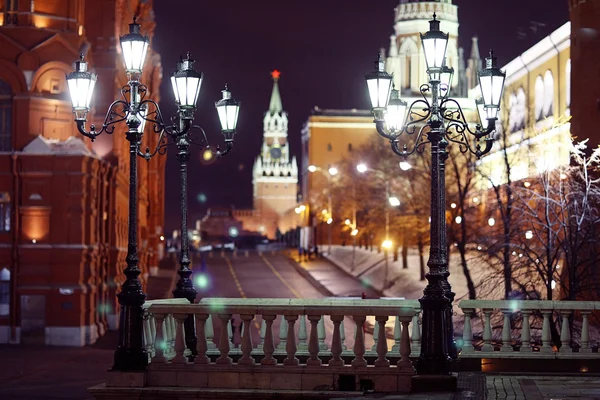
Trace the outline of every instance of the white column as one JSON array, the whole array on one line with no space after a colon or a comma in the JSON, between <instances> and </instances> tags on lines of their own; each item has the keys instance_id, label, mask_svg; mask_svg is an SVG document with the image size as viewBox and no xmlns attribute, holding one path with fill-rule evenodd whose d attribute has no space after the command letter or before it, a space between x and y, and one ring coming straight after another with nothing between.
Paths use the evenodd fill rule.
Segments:
<instances>
[{"instance_id":1,"label":"white column","mask_svg":"<svg viewBox=\"0 0 600 400\"><path fill-rule=\"evenodd\" d=\"M320 319L318 326L319 350L323 351L327 351L328 350L328 346L326 342L325 343L326 335L326 334L324 322L324 317Z\"/></svg>"},{"instance_id":2,"label":"white column","mask_svg":"<svg viewBox=\"0 0 600 400\"><path fill-rule=\"evenodd\" d=\"M166 363L166 359L164 355L165 343L164 324L165 314L154 314L154 316L156 321L155 354L152 359L152 363Z\"/></svg>"},{"instance_id":3,"label":"white column","mask_svg":"<svg viewBox=\"0 0 600 400\"><path fill-rule=\"evenodd\" d=\"M184 330L184 326L183 324L187 316L186 314L174 314L174 318L176 323L175 332L175 355L171 361L174 364L183 364L187 363L187 358L183 355L186 348Z\"/></svg>"},{"instance_id":4,"label":"white column","mask_svg":"<svg viewBox=\"0 0 600 400\"><path fill-rule=\"evenodd\" d=\"M401 324L400 320L398 316L395 317L394 329L393 333L394 343L391 350L393 352L399 352L400 348L401 338Z\"/></svg>"},{"instance_id":5,"label":"white column","mask_svg":"<svg viewBox=\"0 0 600 400\"><path fill-rule=\"evenodd\" d=\"M402 367L408 367L413 368L412 363L410 360L410 340L408 331L409 327L409 319L403 320L401 321L402 325L402 331L400 351L401 359L397 362L397 366L401 368Z\"/></svg>"},{"instance_id":6,"label":"white column","mask_svg":"<svg viewBox=\"0 0 600 400\"><path fill-rule=\"evenodd\" d=\"M376 349L378 357L374 363L375 367L389 367L390 364L386 357L388 349L387 344L385 329L385 324L388 319L388 316L376 316L376 326L378 327L377 338L377 345Z\"/></svg>"},{"instance_id":7,"label":"white column","mask_svg":"<svg viewBox=\"0 0 600 400\"><path fill-rule=\"evenodd\" d=\"M287 338L286 349L287 356L284 360L283 365L299 365L299 360L295 356L297 349L295 332L294 327L295 322L298 318L298 315L285 315L285 318L288 324Z\"/></svg>"},{"instance_id":8,"label":"white column","mask_svg":"<svg viewBox=\"0 0 600 400\"><path fill-rule=\"evenodd\" d=\"M260 363L263 365L277 365L277 360L273 357L274 347L273 331L272 326L275 319L277 315L263 315L262 318L266 325L265 330L264 347L263 345L264 356Z\"/></svg>"},{"instance_id":9,"label":"white column","mask_svg":"<svg viewBox=\"0 0 600 400\"><path fill-rule=\"evenodd\" d=\"M351 363L352 367L367 367L367 362L364 357L365 352L364 333L363 328L366 318L365 316L353 316L355 323L356 327L356 331L354 349L354 354L355 356Z\"/></svg>"},{"instance_id":10,"label":"white column","mask_svg":"<svg viewBox=\"0 0 600 400\"><path fill-rule=\"evenodd\" d=\"M241 341L241 345L242 357L238 360L238 364L243 365L254 365L254 360L251 355L252 350L253 348L252 343L251 330L250 326L254 318L254 314L241 314L240 317L243 323L243 331Z\"/></svg>"},{"instance_id":11,"label":"white column","mask_svg":"<svg viewBox=\"0 0 600 400\"><path fill-rule=\"evenodd\" d=\"M196 327L197 339L197 347L196 345L198 355L196 357L194 361L195 364L209 364L209 359L206 354L208 348L207 343L206 336L205 332L206 322L209 316L208 314L195 314Z\"/></svg>"},{"instance_id":12,"label":"white column","mask_svg":"<svg viewBox=\"0 0 600 400\"><path fill-rule=\"evenodd\" d=\"M261 322L261 326L259 332L260 339L260 343L257 345L257 349L259 350L263 348L265 336L266 328L266 324L264 318L263 318Z\"/></svg>"},{"instance_id":13,"label":"white column","mask_svg":"<svg viewBox=\"0 0 600 400\"><path fill-rule=\"evenodd\" d=\"M570 353L573 351L570 347L571 336L570 332L569 323L569 317L572 311L568 310L561 310L562 323L560 336L561 344L560 353Z\"/></svg>"},{"instance_id":14,"label":"white column","mask_svg":"<svg viewBox=\"0 0 600 400\"><path fill-rule=\"evenodd\" d=\"M346 340L345 331L345 325L344 323L345 317L343 317L340 326L340 333L341 345L342 351L348 350L347 349L347 347L345 345L345 338Z\"/></svg>"},{"instance_id":15,"label":"white column","mask_svg":"<svg viewBox=\"0 0 600 400\"><path fill-rule=\"evenodd\" d=\"M512 311L508 309L502 309L503 317L502 341L501 349L500 350L504 352L512 352L513 350L511 343L511 329L510 318Z\"/></svg>"},{"instance_id":16,"label":"white column","mask_svg":"<svg viewBox=\"0 0 600 400\"><path fill-rule=\"evenodd\" d=\"M591 350L589 336L589 315L592 311L581 311L582 316L582 320L581 343L581 347L579 350L580 353L591 353Z\"/></svg>"},{"instance_id":17,"label":"white column","mask_svg":"<svg viewBox=\"0 0 600 400\"><path fill-rule=\"evenodd\" d=\"M482 309L484 316L484 320L483 339L484 343L482 347L482 352L490 352L494 350L494 349L491 343L492 339L492 334L490 317L493 310L491 309Z\"/></svg>"},{"instance_id":18,"label":"white column","mask_svg":"<svg viewBox=\"0 0 600 400\"><path fill-rule=\"evenodd\" d=\"M376 322L375 321L373 332L373 337L374 343L370 350L370 352L376 352L377 350L377 346L379 338L379 330L380 328L378 323Z\"/></svg>"},{"instance_id":19,"label":"white column","mask_svg":"<svg viewBox=\"0 0 600 400\"><path fill-rule=\"evenodd\" d=\"M412 318L412 326L411 349L411 353L416 356L420 355L421 345L421 329L420 320L419 315L420 317L421 309L415 310L415 314Z\"/></svg>"},{"instance_id":20,"label":"white column","mask_svg":"<svg viewBox=\"0 0 600 400\"><path fill-rule=\"evenodd\" d=\"M342 346L342 342L341 331L343 327L344 316L338 315L331 315L330 318L334 325L331 350L332 354L332 357L329 362L330 366L344 366L344 360L340 357L343 350Z\"/></svg>"},{"instance_id":21,"label":"white column","mask_svg":"<svg viewBox=\"0 0 600 400\"><path fill-rule=\"evenodd\" d=\"M230 343L228 330L229 324L232 314L217 314L222 323L221 333L220 335L219 346L218 346L220 354L216 361L217 364L224 364L228 365L232 364L232 359L229 355L230 348Z\"/></svg>"},{"instance_id":22,"label":"white column","mask_svg":"<svg viewBox=\"0 0 600 400\"><path fill-rule=\"evenodd\" d=\"M318 322L322 319L320 315L309 315L308 318L311 324L310 337L309 342L308 349L310 356L306 363L309 366L320 366L322 363L321 359L318 356L319 351L318 328Z\"/></svg>"},{"instance_id":23,"label":"white column","mask_svg":"<svg viewBox=\"0 0 600 400\"><path fill-rule=\"evenodd\" d=\"M550 318L552 311L550 310L542 310L543 317L542 336L542 346L539 352L546 353L552 353L551 341Z\"/></svg>"},{"instance_id":24,"label":"white column","mask_svg":"<svg viewBox=\"0 0 600 400\"><path fill-rule=\"evenodd\" d=\"M472 344L472 337L473 339L472 330L472 326L471 315L475 309L469 309L465 308L462 309L464 317L463 343L461 353L470 353L474 352L474 348Z\"/></svg>"},{"instance_id":25,"label":"white column","mask_svg":"<svg viewBox=\"0 0 600 400\"><path fill-rule=\"evenodd\" d=\"M279 329L279 335L280 341L277 347L277 350L280 350L285 351L288 331L288 324L283 315L282 314Z\"/></svg>"}]
</instances>

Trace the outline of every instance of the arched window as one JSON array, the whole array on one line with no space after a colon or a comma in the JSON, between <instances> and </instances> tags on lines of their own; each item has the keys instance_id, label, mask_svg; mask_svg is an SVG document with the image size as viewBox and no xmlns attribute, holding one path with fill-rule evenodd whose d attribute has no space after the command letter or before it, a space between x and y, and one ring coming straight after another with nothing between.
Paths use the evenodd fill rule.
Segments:
<instances>
[{"instance_id":1,"label":"arched window","mask_svg":"<svg viewBox=\"0 0 600 400\"><path fill-rule=\"evenodd\" d=\"M540 121L543 117L544 95L544 82L542 77L538 76L535 83L535 115L536 121Z\"/></svg>"},{"instance_id":2,"label":"arched window","mask_svg":"<svg viewBox=\"0 0 600 400\"><path fill-rule=\"evenodd\" d=\"M543 115L545 117L553 116L554 87L554 80L551 70L547 70L544 76L544 92Z\"/></svg>"},{"instance_id":3,"label":"arched window","mask_svg":"<svg viewBox=\"0 0 600 400\"><path fill-rule=\"evenodd\" d=\"M517 124L517 97L514 93L510 95L508 103L509 111L509 130L510 132L514 132L518 129L516 128Z\"/></svg>"},{"instance_id":4,"label":"arched window","mask_svg":"<svg viewBox=\"0 0 600 400\"><path fill-rule=\"evenodd\" d=\"M12 90L9 84L4 81L0 80L0 151L12 151Z\"/></svg>"},{"instance_id":5,"label":"arched window","mask_svg":"<svg viewBox=\"0 0 600 400\"><path fill-rule=\"evenodd\" d=\"M517 120L516 126L516 130L521 130L525 128L527 113L527 105L526 96L523 88L519 88L517 92L516 101L516 122Z\"/></svg>"},{"instance_id":6,"label":"arched window","mask_svg":"<svg viewBox=\"0 0 600 400\"><path fill-rule=\"evenodd\" d=\"M569 59L566 64L565 71L565 89L566 107L570 109L571 101L571 59Z\"/></svg>"}]
</instances>

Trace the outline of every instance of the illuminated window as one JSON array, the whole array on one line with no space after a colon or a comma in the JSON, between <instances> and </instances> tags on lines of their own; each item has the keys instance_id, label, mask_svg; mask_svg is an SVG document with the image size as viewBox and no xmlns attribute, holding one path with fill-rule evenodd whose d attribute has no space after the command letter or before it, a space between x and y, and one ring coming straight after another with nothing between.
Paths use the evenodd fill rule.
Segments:
<instances>
[{"instance_id":1,"label":"illuminated window","mask_svg":"<svg viewBox=\"0 0 600 400\"><path fill-rule=\"evenodd\" d=\"M0 80L0 151L11 151L12 149L12 88L4 81Z\"/></svg>"},{"instance_id":2,"label":"illuminated window","mask_svg":"<svg viewBox=\"0 0 600 400\"><path fill-rule=\"evenodd\" d=\"M509 111L509 130L510 132L514 132L518 129L516 127L517 125L517 112L518 114L517 105L517 97L514 93L510 95L508 103Z\"/></svg>"},{"instance_id":3,"label":"illuminated window","mask_svg":"<svg viewBox=\"0 0 600 400\"><path fill-rule=\"evenodd\" d=\"M543 115L545 117L553 116L554 87L554 79L552 74L550 70L545 72L544 81L544 92Z\"/></svg>"},{"instance_id":4,"label":"illuminated window","mask_svg":"<svg viewBox=\"0 0 600 400\"><path fill-rule=\"evenodd\" d=\"M6 25L17 25L18 23L17 4L18 0L5 0L5 4L4 23Z\"/></svg>"},{"instance_id":5,"label":"illuminated window","mask_svg":"<svg viewBox=\"0 0 600 400\"><path fill-rule=\"evenodd\" d=\"M0 315L9 315L10 293L10 271L6 268L2 268L0 271Z\"/></svg>"},{"instance_id":6,"label":"illuminated window","mask_svg":"<svg viewBox=\"0 0 600 400\"><path fill-rule=\"evenodd\" d=\"M544 82L542 77L538 76L536 80L535 87L535 115L536 121L540 121L543 117L544 99Z\"/></svg>"},{"instance_id":7,"label":"illuminated window","mask_svg":"<svg viewBox=\"0 0 600 400\"><path fill-rule=\"evenodd\" d=\"M0 192L0 233L5 232L10 232L11 226L11 208L10 195L5 192Z\"/></svg>"},{"instance_id":8,"label":"illuminated window","mask_svg":"<svg viewBox=\"0 0 600 400\"><path fill-rule=\"evenodd\" d=\"M566 64L565 73L565 86L566 104L567 108L569 108L571 104L570 105L571 99L571 60L569 59Z\"/></svg>"}]
</instances>

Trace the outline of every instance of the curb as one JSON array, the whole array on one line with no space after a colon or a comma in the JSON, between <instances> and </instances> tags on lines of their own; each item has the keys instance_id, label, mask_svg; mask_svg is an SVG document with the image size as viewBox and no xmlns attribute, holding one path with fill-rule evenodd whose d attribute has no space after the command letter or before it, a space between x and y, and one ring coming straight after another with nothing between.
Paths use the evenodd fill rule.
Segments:
<instances>
[{"instance_id":1,"label":"curb","mask_svg":"<svg viewBox=\"0 0 600 400\"><path fill-rule=\"evenodd\" d=\"M330 291L322 284L317 280L304 268L300 265L292 258L286 254L286 258L289 264L295 268L299 274L312 284L315 288L325 296L330 297L334 297L334 294Z\"/></svg>"},{"instance_id":2,"label":"curb","mask_svg":"<svg viewBox=\"0 0 600 400\"><path fill-rule=\"evenodd\" d=\"M324 255L323 259L340 270L348 276L367 286L381 297L385 297L384 293L382 291L367 283L363 283L358 277L354 275L344 268L342 267L332 260L325 256Z\"/></svg>"}]
</instances>

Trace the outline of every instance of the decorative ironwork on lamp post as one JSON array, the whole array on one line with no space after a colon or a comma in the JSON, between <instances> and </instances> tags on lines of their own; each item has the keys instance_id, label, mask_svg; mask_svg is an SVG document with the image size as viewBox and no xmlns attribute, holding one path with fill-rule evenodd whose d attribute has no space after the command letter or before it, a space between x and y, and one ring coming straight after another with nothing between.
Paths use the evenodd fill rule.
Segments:
<instances>
[{"instance_id":1,"label":"decorative ironwork on lamp post","mask_svg":"<svg viewBox=\"0 0 600 400\"><path fill-rule=\"evenodd\" d=\"M157 103L150 99L144 99L148 88L140 82L143 67L150 39L140 33L140 26L134 17L133 23L129 25L130 31L120 38L121 47L128 79L127 85L121 88L122 99L117 100L110 104L100 130L93 123L88 130L85 126L93 92L97 79L97 75L88 71L88 65L82 55L80 60L76 62L76 70L67 75L67 79L77 126L80 133L94 141L101 133L113 134L117 123L124 122L129 127L125 137L129 142L130 164L128 227L128 243L126 260L127 266L124 271L126 279L117 295L120 304L119 343L115 352L113 369L123 371L144 369L148 362L148 356L143 344L143 311L142 306L146 297L138 277L140 273L137 249L137 203L138 199L137 164L137 156L147 158L148 154L140 152L140 146L146 121L154 122L154 132L160 132L159 147L163 142L162 138L168 130L165 125ZM179 135L184 135L190 130L193 111L193 107L186 107L187 103L179 103L180 120ZM192 75L186 76L183 89L178 93L194 99L194 106L201 83ZM194 83L198 83L194 93Z\"/></svg>"},{"instance_id":2,"label":"decorative ironwork on lamp post","mask_svg":"<svg viewBox=\"0 0 600 400\"><path fill-rule=\"evenodd\" d=\"M453 71L444 64L448 35L439 30L440 23L434 14L430 24L430 30L421 36L430 83L420 86L421 99L416 100L409 106L399 98L399 92L393 88L392 77L384 69L384 63L380 55L375 64L376 70L366 76L376 128L379 134L390 141L392 150L401 157L406 157L416 152L422 153L426 144L431 144L431 215L429 269L427 276L428 284L420 301L423 314L421 351L417 364L417 371L422 374L448 374L450 359L457 357L453 338L452 305L454 295L448 282L448 264L445 205L445 161L448 156L446 148L452 142L458 144L461 152L470 152L479 157L491 151L494 139L489 135L494 132L504 84L505 75L496 65L496 59L491 52L486 61L486 67L478 73L483 100L483 110L478 108L481 122L474 131L470 129L459 103L449 97ZM399 144L401 136L414 138L412 143ZM487 127L483 127L484 119L488 120Z\"/></svg>"},{"instance_id":3,"label":"decorative ironwork on lamp post","mask_svg":"<svg viewBox=\"0 0 600 400\"><path fill-rule=\"evenodd\" d=\"M147 120L154 123L154 131L160 135L155 149L151 152L148 147L142 155L147 161L157 154L164 155L167 151L167 147L171 144L175 144L177 148L177 157L180 167L181 248L178 273L179 279L173 292L174 298L186 298L191 304L195 301L197 293L194 287L190 265L188 226L188 190L187 183L188 173L189 149L192 144L200 144L208 147L208 141L204 130L200 127L192 124L198 96L200 91L203 75L194 69L194 62L189 52L186 58L179 61L177 65L177 70L171 75L171 82L178 110L178 121L171 126L166 126L156 105L156 112L148 115L156 115L157 119L147 116ZM214 103L219 117L226 148L222 152L218 146L215 153L216 157L221 158L232 150L241 102L231 98L231 94L226 84L222 94L222 99ZM195 330L193 315L188 315L184 323L185 329L186 345L193 354L197 354L196 345L197 340ZM192 128L197 128L201 133L201 143L194 142L192 135Z\"/></svg>"}]
</instances>

